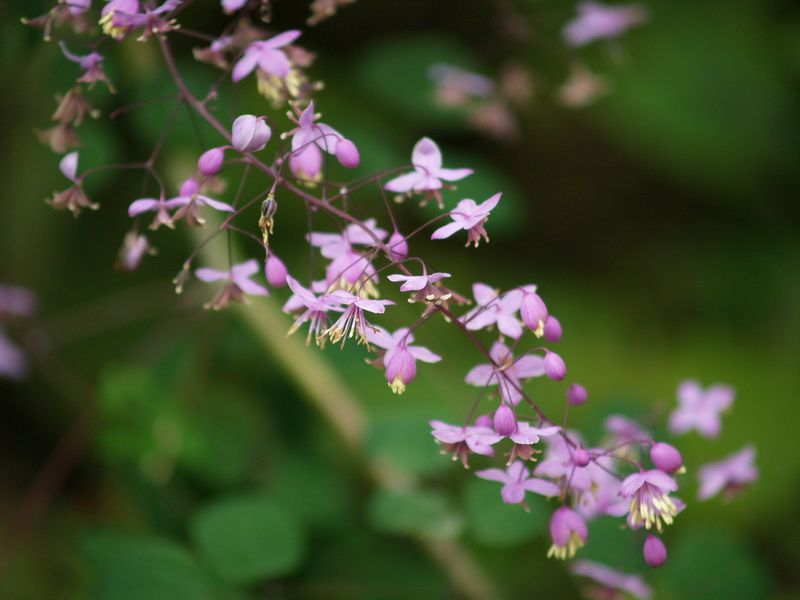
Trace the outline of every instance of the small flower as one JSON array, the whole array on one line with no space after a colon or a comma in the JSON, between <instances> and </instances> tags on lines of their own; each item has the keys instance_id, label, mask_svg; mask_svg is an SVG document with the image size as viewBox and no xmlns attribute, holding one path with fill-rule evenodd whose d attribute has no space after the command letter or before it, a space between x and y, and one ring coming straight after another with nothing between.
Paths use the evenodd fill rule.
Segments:
<instances>
[{"instance_id":1,"label":"small flower","mask_svg":"<svg viewBox=\"0 0 800 600\"><path fill-rule=\"evenodd\" d=\"M222 146L209 149L200 156L197 163L197 168L200 173L207 177L212 177L220 172L224 159L225 146Z\"/></svg>"},{"instance_id":2,"label":"small flower","mask_svg":"<svg viewBox=\"0 0 800 600\"><path fill-rule=\"evenodd\" d=\"M390 388L397 394L403 394L407 385L416 377L416 361L420 360L427 363L439 362L442 357L421 346L412 346L414 338L408 328L401 328L391 334L387 331L379 327L375 327L372 331L368 332L368 342L386 350L380 362L385 368L385 375Z\"/></svg>"},{"instance_id":3,"label":"small flower","mask_svg":"<svg viewBox=\"0 0 800 600\"><path fill-rule=\"evenodd\" d=\"M448 273L442 273L440 272L428 274L423 266L423 274L419 276L414 276L398 274L392 274L387 276L388 280L394 282L403 282L400 288L401 292L417 292L408 299L409 303L418 302L424 302L434 304L440 304L450 298L452 294L446 289L433 284L443 279L452 276Z\"/></svg>"},{"instance_id":4,"label":"small flower","mask_svg":"<svg viewBox=\"0 0 800 600\"><path fill-rule=\"evenodd\" d=\"M644 22L647 18L647 12L639 5L615 6L606 5L596 2L583 2L577 6L578 16L567 24L563 31L563 35L568 45L578 48L598 39L612 39L620 36L633 26Z\"/></svg>"},{"instance_id":5,"label":"small flower","mask_svg":"<svg viewBox=\"0 0 800 600\"><path fill-rule=\"evenodd\" d=\"M409 194L417 192L429 192L435 197L440 207L443 206L439 190L443 187L442 180L449 181L457 181L471 174L473 170L464 168L458 169L442 168L442 154L437 144L429 138L424 137L415 144L412 154L412 164L414 168L413 172L402 175L391 180L385 185L385 189L402 194Z\"/></svg>"},{"instance_id":6,"label":"small flower","mask_svg":"<svg viewBox=\"0 0 800 600\"><path fill-rule=\"evenodd\" d=\"M78 161L79 157L78 152L71 152L63 157L59 164L59 168L64 176L75 185L61 192L54 192L52 199L46 201L56 210L68 210L72 213L74 217L77 217L83 209L95 210L99 209L100 205L96 203L92 203L86 195L84 191L80 180L77 176Z\"/></svg>"},{"instance_id":7,"label":"small flower","mask_svg":"<svg viewBox=\"0 0 800 600\"><path fill-rule=\"evenodd\" d=\"M562 506L554 512L549 523L552 544L547 554L548 558L554 556L559 559L573 558L577 550L583 546L588 538L588 529L586 523L578 513L566 507Z\"/></svg>"},{"instance_id":8,"label":"small flower","mask_svg":"<svg viewBox=\"0 0 800 600\"><path fill-rule=\"evenodd\" d=\"M714 385L704 390L697 381L687 380L680 384L677 391L678 407L671 413L669 421L669 428L672 433L678 435L695 430L702 436L708 438L717 438L721 429L721 422L720 415L730 407L734 399L734 390L728 385Z\"/></svg>"},{"instance_id":9,"label":"small flower","mask_svg":"<svg viewBox=\"0 0 800 600\"><path fill-rule=\"evenodd\" d=\"M403 261L408 255L409 250L406 238L399 232L395 230L390 237L386 244L393 260L397 262Z\"/></svg>"},{"instance_id":10,"label":"small flower","mask_svg":"<svg viewBox=\"0 0 800 600\"><path fill-rule=\"evenodd\" d=\"M300 30L292 30L275 35L268 40L253 42L247 47L242 58L237 62L232 71L232 80L237 82L244 78L257 68L264 73L279 78L284 78L290 73L292 66L290 61L285 52L280 49L291 43L301 35Z\"/></svg>"},{"instance_id":11,"label":"small flower","mask_svg":"<svg viewBox=\"0 0 800 600\"><path fill-rule=\"evenodd\" d=\"M396 304L390 300L372 300L360 297L352 293L342 290L337 290L326 296L330 301L346 307L340 316L323 334L329 336L332 343L337 343L341 340L343 344L346 339L355 337L358 344L367 344L369 331L376 329L367 323L364 311L376 314L384 314L386 306Z\"/></svg>"},{"instance_id":12,"label":"small flower","mask_svg":"<svg viewBox=\"0 0 800 600\"><path fill-rule=\"evenodd\" d=\"M544 374L543 359L539 356L525 355L516 360L509 349L501 342L495 342L490 351L490 356L493 363L479 365L470 370L465 379L467 383L480 387L499 385L501 398L513 405L518 404L522 398L521 387L521 380L534 377L538 377Z\"/></svg>"},{"instance_id":13,"label":"small flower","mask_svg":"<svg viewBox=\"0 0 800 600\"><path fill-rule=\"evenodd\" d=\"M461 317L461 322L470 330L479 330L496 324L499 332L516 340L522 335L523 331L519 320L516 315L521 305L522 293L518 290L512 290L500 296L498 291L483 283L474 283L472 289L476 307Z\"/></svg>"},{"instance_id":14,"label":"small flower","mask_svg":"<svg viewBox=\"0 0 800 600\"><path fill-rule=\"evenodd\" d=\"M128 207L128 216L134 217L144 212L156 211L156 215L149 229L158 229L162 224L174 230L174 224L168 211L176 207L174 200L145 198L136 200Z\"/></svg>"},{"instance_id":15,"label":"small flower","mask_svg":"<svg viewBox=\"0 0 800 600\"><path fill-rule=\"evenodd\" d=\"M548 315L544 322L543 333L543 338L547 341L553 343L559 342L561 340L563 333L562 327L559 321L553 315Z\"/></svg>"},{"instance_id":16,"label":"small flower","mask_svg":"<svg viewBox=\"0 0 800 600\"><path fill-rule=\"evenodd\" d=\"M706 464L700 467L698 474L700 485L698 498L705 501L723 491L729 498L738 492L745 486L758 478L758 471L754 463L756 449L752 446L748 446L720 461Z\"/></svg>"},{"instance_id":17,"label":"small flower","mask_svg":"<svg viewBox=\"0 0 800 600\"><path fill-rule=\"evenodd\" d=\"M468 456L470 452L486 456L494 456L494 451L491 446L502 440L502 436L493 431L490 427L481 425L469 426L453 426L437 420L428 422L432 428L432 434L436 441L444 446L443 454L449 453L453 454L453 460L460 460L464 467L468 469Z\"/></svg>"},{"instance_id":18,"label":"small flower","mask_svg":"<svg viewBox=\"0 0 800 600\"><path fill-rule=\"evenodd\" d=\"M244 303L244 295L267 296L269 291L263 286L250 280L260 270L258 263L254 258L242 263L231 266L227 271L221 271L208 268L201 268L196 270L195 274L200 281L211 282L225 280L226 284L214 298L203 307L218 310L226 307L232 301Z\"/></svg>"},{"instance_id":19,"label":"small flower","mask_svg":"<svg viewBox=\"0 0 800 600\"><path fill-rule=\"evenodd\" d=\"M445 106L463 106L470 98L484 99L492 95L495 90L495 85L492 80L482 75L451 65L439 63L431 66L428 70L428 77L437 85L436 96L439 103Z\"/></svg>"},{"instance_id":20,"label":"small flower","mask_svg":"<svg viewBox=\"0 0 800 600\"><path fill-rule=\"evenodd\" d=\"M588 398L588 393L584 386L575 383L570 385L567 390L567 399L570 405L577 406L584 404Z\"/></svg>"},{"instance_id":21,"label":"small flower","mask_svg":"<svg viewBox=\"0 0 800 600\"><path fill-rule=\"evenodd\" d=\"M598 456L584 466L580 466L574 459L574 451L572 446L567 442L563 436L552 436L547 439L547 452L544 459L536 467L535 474L562 482L568 482L569 490L576 496L580 498L593 492L610 481L616 481L615 477L607 471L613 471L612 458L599 456L603 450L597 451ZM581 444L581 440L577 434L570 432L569 437L573 443ZM593 450L588 452L592 456L596 452Z\"/></svg>"},{"instance_id":22,"label":"small flower","mask_svg":"<svg viewBox=\"0 0 800 600\"><path fill-rule=\"evenodd\" d=\"M118 7L110 14L111 27L107 33L116 39L123 37L126 33L140 28L143 32L137 39L143 42L152 36L165 33L177 28L176 22L164 16L173 11L181 5L184 0L167 0L152 10L145 8L144 12L140 12L138 5L132 13ZM104 7L105 11L114 0Z\"/></svg>"},{"instance_id":23,"label":"small flower","mask_svg":"<svg viewBox=\"0 0 800 600\"><path fill-rule=\"evenodd\" d=\"M621 591L631 595L641 600L648 600L652 595L652 590L640 576L627 574L616 571L602 564L586 560L581 560L573 563L571 569L573 574L589 578L602 587L605 594L597 594L597 597L614 597L612 592Z\"/></svg>"},{"instance_id":24,"label":"small flower","mask_svg":"<svg viewBox=\"0 0 800 600\"><path fill-rule=\"evenodd\" d=\"M467 239L466 246L472 244L477 247L482 237L487 243L489 239L484 227L492 211L498 203L502 194L497 193L479 205L474 200L468 199L461 200L450 213L453 222L436 229L430 237L435 240L448 238L457 232L463 230L467 231Z\"/></svg>"},{"instance_id":25,"label":"small flower","mask_svg":"<svg viewBox=\"0 0 800 600\"><path fill-rule=\"evenodd\" d=\"M668 494L678 489L676 482L664 472L659 470L648 470L629 475L621 484L619 493L624 498L630 498L630 521L634 527L643 525L649 530L654 524L658 531L662 531L662 524L671 525L674 517L678 512L678 508Z\"/></svg>"},{"instance_id":26,"label":"small flower","mask_svg":"<svg viewBox=\"0 0 800 600\"><path fill-rule=\"evenodd\" d=\"M513 444L507 464L510 465L518 458L522 460L534 460L534 455L540 451L535 449L535 445L539 442L541 437L549 437L557 434L562 428L554 426L539 428L531 426L528 422L517 422L515 431L507 435Z\"/></svg>"},{"instance_id":27,"label":"small flower","mask_svg":"<svg viewBox=\"0 0 800 600\"><path fill-rule=\"evenodd\" d=\"M148 239L143 235L139 234L135 231L129 231L125 236L116 261L115 266L117 269L131 272L137 269L141 261L145 254L156 255L156 250L150 246Z\"/></svg>"},{"instance_id":28,"label":"small flower","mask_svg":"<svg viewBox=\"0 0 800 600\"><path fill-rule=\"evenodd\" d=\"M312 182L320 180L322 168L322 151L337 156L337 160L344 166L350 168L357 166L360 161L358 151L354 144L345 138L337 131L325 123L318 123L314 122L320 116L314 113L314 105L313 100L296 118L297 127L283 136L292 135L292 153L290 157L290 167L294 175Z\"/></svg>"},{"instance_id":29,"label":"small flower","mask_svg":"<svg viewBox=\"0 0 800 600\"><path fill-rule=\"evenodd\" d=\"M652 534L648 534L643 547L643 556L647 564L653 568L657 568L663 565L667 559L667 550L661 539Z\"/></svg>"},{"instance_id":30,"label":"small flower","mask_svg":"<svg viewBox=\"0 0 800 600\"><path fill-rule=\"evenodd\" d=\"M521 287L523 294L520 307L520 314L524 323L537 337L541 338L544 334L545 323L548 318L548 311L544 302L537 293L537 288L534 284Z\"/></svg>"},{"instance_id":31,"label":"small flower","mask_svg":"<svg viewBox=\"0 0 800 600\"><path fill-rule=\"evenodd\" d=\"M232 124L231 143L232 147L240 152L256 152L261 150L265 147L271 136L271 130L263 117L257 117L254 115L247 114L238 116Z\"/></svg>"},{"instance_id":32,"label":"small flower","mask_svg":"<svg viewBox=\"0 0 800 600\"><path fill-rule=\"evenodd\" d=\"M329 311L343 312L342 308L329 301L325 294L319 297L310 290L306 289L290 276L286 276L286 281L294 296L289 299L283 308L284 312L296 312L300 313L286 335L291 335L302 325L308 321L310 325L306 340L307 346L313 337L320 347L324 347L325 333L327 327Z\"/></svg>"},{"instance_id":33,"label":"small flower","mask_svg":"<svg viewBox=\"0 0 800 600\"><path fill-rule=\"evenodd\" d=\"M482 479L502 483L501 494L504 503L511 504L524 504L526 491L530 491L548 497L558 496L560 489L550 481L530 477L530 473L522 461L516 461L505 470L495 468L477 471L476 476Z\"/></svg>"},{"instance_id":34,"label":"small flower","mask_svg":"<svg viewBox=\"0 0 800 600\"><path fill-rule=\"evenodd\" d=\"M123 14L138 14L141 9L139 0L108 0L101 12L101 18L99 23L104 33L117 40L123 39L128 29L114 24L114 16L118 11Z\"/></svg>"},{"instance_id":35,"label":"small flower","mask_svg":"<svg viewBox=\"0 0 800 600\"><path fill-rule=\"evenodd\" d=\"M172 217L172 221L178 221L181 219L185 219L187 225L191 227L202 226L206 221L199 216L199 208L206 206L218 211L223 212L234 213L235 209L228 204L211 198L199 192L199 185L192 177L183 183L178 196L168 201L169 207L179 207Z\"/></svg>"},{"instance_id":36,"label":"small flower","mask_svg":"<svg viewBox=\"0 0 800 600\"><path fill-rule=\"evenodd\" d=\"M667 473L673 473L685 471L681 454L677 449L670 445L662 442L656 442L651 446L650 455L651 460L656 468Z\"/></svg>"},{"instance_id":37,"label":"small flower","mask_svg":"<svg viewBox=\"0 0 800 600\"><path fill-rule=\"evenodd\" d=\"M288 275L288 271L283 261L270 251L265 262L265 276L269 284L273 287L279 288L286 286L286 279Z\"/></svg>"},{"instance_id":38,"label":"small flower","mask_svg":"<svg viewBox=\"0 0 800 600\"><path fill-rule=\"evenodd\" d=\"M67 59L78 64L85 71L77 81L87 83L91 87L95 82L100 81L104 82L107 86L109 90L113 92L113 87L109 79L102 66L103 56L95 51L85 55L77 55L71 52L63 41L59 41L59 45L63 54Z\"/></svg>"}]
</instances>

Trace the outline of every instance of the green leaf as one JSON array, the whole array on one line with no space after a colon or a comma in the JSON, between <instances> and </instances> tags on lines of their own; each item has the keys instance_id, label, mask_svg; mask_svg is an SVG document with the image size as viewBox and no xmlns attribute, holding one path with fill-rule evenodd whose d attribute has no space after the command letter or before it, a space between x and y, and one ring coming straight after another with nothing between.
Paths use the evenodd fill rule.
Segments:
<instances>
[{"instance_id":1,"label":"green leaf","mask_svg":"<svg viewBox=\"0 0 800 600\"><path fill-rule=\"evenodd\" d=\"M168 540L135 536L119 533L102 532L86 535L81 541L81 545L97 575L96 598L103 600L140 600L144 598L151 600L212 600L220 596L212 592L212 586L208 578L186 551Z\"/></svg>"},{"instance_id":2,"label":"green leaf","mask_svg":"<svg viewBox=\"0 0 800 600\"><path fill-rule=\"evenodd\" d=\"M300 565L304 550L303 532L293 515L286 511L270 497L263 495L251 495L226 498L207 507L194 516L190 526L192 539L199 553L207 564L221 577L229 582L244 584L256 582L290 573Z\"/></svg>"},{"instance_id":3,"label":"green leaf","mask_svg":"<svg viewBox=\"0 0 800 600\"><path fill-rule=\"evenodd\" d=\"M443 494L437 492L417 490L380 490L371 499L368 514L369 521L377 529L384 532L398 534L409 534L433 537L454 537L461 531L463 524L462 518Z\"/></svg>"},{"instance_id":4,"label":"green leaf","mask_svg":"<svg viewBox=\"0 0 800 600\"><path fill-rule=\"evenodd\" d=\"M367 444L367 453L377 461L388 464L399 470L420 475L432 475L449 470L452 466L452 461L437 452L431 440L430 429L425 420L416 414L379 417L373 420Z\"/></svg>"},{"instance_id":5,"label":"green leaf","mask_svg":"<svg viewBox=\"0 0 800 600\"><path fill-rule=\"evenodd\" d=\"M465 497L468 531L474 539L486 545L499 546L513 546L529 540L543 533L546 529L551 510L544 499L531 494L526 497L530 512L526 512L522 507L503 503L500 494L500 487L496 483L475 479L467 485Z\"/></svg>"}]
</instances>

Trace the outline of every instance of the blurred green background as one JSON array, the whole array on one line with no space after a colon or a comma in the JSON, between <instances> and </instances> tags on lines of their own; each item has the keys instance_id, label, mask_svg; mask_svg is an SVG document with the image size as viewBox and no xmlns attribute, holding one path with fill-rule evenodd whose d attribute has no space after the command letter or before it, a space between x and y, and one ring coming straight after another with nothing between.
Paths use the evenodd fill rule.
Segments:
<instances>
[{"instance_id":1,"label":"blurred green background","mask_svg":"<svg viewBox=\"0 0 800 600\"><path fill-rule=\"evenodd\" d=\"M441 143L447 165L475 168L458 192L480 200L501 189L505 198L489 224L492 243L468 251L453 243L414 242L411 249L453 275L453 286L466 294L475 279L502 287L535 281L566 331L561 347L572 378L588 386L591 402L573 414L574 424L599 437L604 416L620 410L638 416L659 432L680 378L732 383L738 393L717 442L690 435L678 441L689 468L683 495L691 504L665 536L672 556L666 567L646 574L661 599L800 598L798 391L800 387L800 134L800 5L790 0L645 2L652 19L612 45L592 45L575 55L610 81L613 92L584 109L564 109L553 98L567 75L570 55L559 49L558 29L573 15L573 3L548 1L360 1L305 33L299 42L320 55L311 73L327 85L316 103L327 121L357 142L363 159L358 175L404 163L415 140L427 134ZM44 1L14 0L2 4L0 280L30 287L40 296L39 317L19 332L35 363L32 378L18 385L0 381L1 598L425 598L462 597L435 556L440 542L472 555L481 574L506 598L580 598L563 565L545 558L548 504L534 503L530 514L501 504L496 484L477 480L436 453L426 422L431 418L462 419L474 397L462 376L480 357L471 348L456 349L439 322L420 332L418 340L446 357L440 366L424 366L404 396L394 396L360 349L305 351L299 339L283 340L289 320L273 316L278 302L254 303L247 310L270 316L265 321L238 311L210 315L200 307L211 292L198 284L176 298L170 282L194 244L183 228L151 236L160 253L130 275L111 268L129 221L125 207L144 190L140 173L108 172L89 180L88 192L103 208L78 219L51 210L42 200L65 186L56 155L36 141L34 129L47 127L54 94L69 87L78 70L18 19L44 12ZM533 71L533 97L518 112L518 138L501 142L476 133L459 111L438 108L425 70L442 61L493 75L511 60ZM146 158L172 105L166 101L82 126L81 168ZM174 93L155 46L128 40L105 62L119 94L96 89L90 99L107 114L117 106ZM756 443L761 480L733 501L694 502L696 468L752 442ZM217 139L201 126L202 145L188 116L181 110L159 163L173 187L191 172L197 154ZM592 525L590 544L580 553L624 570L645 571L638 548L613 520ZM308 269L305 212L282 197L273 248L300 274ZM309 381L334 376L335 397L364 412L364 430L344 441L319 410ZM247 82L215 106L224 122L243 111L278 115ZM198 94L219 76L213 68L190 61L191 39L175 36L181 66ZM221 19L216 1L193 5L181 21L198 30L218 31ZM306 2L274 2L276 29L303 26ZM532 392L548 412L559 412L566 384L539 383ZM358 213L383 217L376 189L355 196ZM406 207L400 221L410 230L435 210ZM406 311L384 321L392 327L411 318ZM250 179L251 196L265 183Z\"/></svg>"}]
</instances>

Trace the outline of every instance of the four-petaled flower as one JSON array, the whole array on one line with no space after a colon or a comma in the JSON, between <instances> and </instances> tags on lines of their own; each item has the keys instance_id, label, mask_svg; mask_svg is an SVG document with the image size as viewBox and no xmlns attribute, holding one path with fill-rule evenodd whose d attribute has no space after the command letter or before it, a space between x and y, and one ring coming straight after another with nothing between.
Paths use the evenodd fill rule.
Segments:
<instances>
[{"instance_id":1,"label":"four-petaled flower","mask_svg":"<svg viewBox=\"0 0 800 600\"><path fill-rule=\"evenodd\" d=\"M343 345L347 339L355 336L358 344L367 344L370 331L376 329L367 322L364 311L376 314L384 314L386 306L396 304L390 300L372 300L358 296L344 290L337 290L327 295L327 299L342 306L346 307L339 317L323 334L329 336L332 343L337 343L341 340Z\"/></svg>"},{"instance_id":2,"label":"four-petaled flower","mask_svg":"<svg viewBox=\"0 0 800 600\"><path fill-rule=\"evenodd\" d=\"M407 385L416 377L416 361L420 360L427 363L439 362L442 357L421 346L412 346L414 338L408 328L401 328L391 334L383 328L377 327L368 333L368 342L386 350L381 359L381 363L385 369L385 375L390 388L397 394L403 394Z\"/></svg>"},{"instance_id":3,"label":"four-petaled flower","mask_svg":"<svg viewBox=\"0 0 800 600\"><path fill-rule=\"evenodd\" d=\"M728 385L712 385L704 391L698 382L692 380L688 380L681 383L678 388L677 395L679 406L671 413L669 421L669 429L674 434L683 434L694 429L701 435L708 438L714 438L719 435L721 428L721 422L720 415L731 406L734 399L734 390Z\"/></svg>"},{"instance_id":4,"label":"four-petaled flower","mask_svg":"<svg viewBox=\"0 0 800 600\"><path fill-rule=\"evenodd\" d=\"M470 452L486 456L494 456L494 451L491 446L502 440L503 436L499 435L486 425L462 426L455 426L436 420L428 422L432 428L432 434L436 441L444 446L443 454L449 453L453 454L453 460L460 460L464 467L468 469L468 456Z\"/></svg>"},{"instance_id":5,"label":"four-petaled flower","mask_svg":"<svg viewBox=\"0 0 800 600\"><path fill-rule=\"evenodd\" d=\"M265 74L279 78L284 78L290 73L292 66L290 61L285 52L279 49L295 41L302 33L298 30L291 30L276 35L267 40L252 42L246 49L242 58L237 62L232 71L232 78L234 82L238 82L252 72L256 67Z\"/></svg>"},{"instance_id":6,"label":"four-petaled flower","mask_svg":"<svg viewBox=\"0 0 800 600\"><path fill-rule=\"evenodd\" d=\"M502 483L501 494L504 503L511 504L519 504L524 502L526 492L530 491L548 497L557 496L560 491L558 486L549 481L530 477L530 473L522 461L515 461L505 470L493 468L475 472L479 478Z\"/></svg>"},{"instance_id":7,"label":"four-petaled flower","mask_svg":"<svg viewBox=\"0 0 800 600\"><path fill-rule=\"evenodd\" d=\"M442 167L442 154L437 144L429 138L425 137L417 142L413 149L412 158L413 172L402 175L391 180L384 186L387 190L402 194L409 194L417 192L429 192L435 197L440 207L443 205L439 190L443 187L442 180L449 181L457 181L471 174L473 170L467 168L451 169Z\"/></svg>"},{"instance_id":8,"label":"four-petaled flower","mask_svg":"<svg viewBox=\"0 0 800 600\"><path fill-rule=\"evenodd\" d=\"M472 199L462 199L450 213L453 222L436 229L430 237L435 240L448 238L457 232L463 230L467 230L467 238L466 247L473 243L476 248L482 237L487 243L489 239L484 226L490 215L491 210L498 204L502 194L497 193L479 205Z\"/></svg>"},{"instance_id":9,"label":"four-petaled flower","mask_svg":"<svg viewBox=\"0 0 800 600\"><path fill-rule=\"evenodd\" d=\"M512 464L517 458L524 460L532 460L537 451L534 447L540 440L541 437L549 437L557 434L562 428L558 426L553 426L538 428L533 426L526 422L518 421L515 431L507 436L513 443L511 451L509 455L508 465Z\"/></svg>"},{"instance_id":10,"label":"four-petaled flower","mask_svg":"<svg viewBox=\"0 0 800 600\"><path fill-rule=\"evenodd\" d=\"M473 295L477 306L465 314L460 320L469 330L480 330L496 324L499 331L504 335L517 339L523 334L522 326L516 315L520 308L523 295L520 290L512 290L500 296L498 291L483 283L475 283L472 287Z\"/></svg>"},{"instance_id":11,"label":"four-petaled flower","mask_svg":"<svg viewBox=\"0 0 800 600\"><path fill-rule=\"evenodd\" d=\"M519 403L522 398L521 387L521 380L541 376L545 374L543 357L527 354L516 360L506 345L499 341L494 343L490 351L490 356L493 362L479 365L470 370L465 379L467 383L480 387L499 385L501 398L515 405Z\"/></svg>"},{"instance_id":12,"label":"four-petaled flower","mask_svg":"<svg viewBox=\"0 0 800 600\"><path fill-rule=\"evenodd\" d=\"M224 308L232 301L244 303L244 295L267 296L269 291L263 286L251 280L251 277L260 271L260 266L254 258L233 266L226 270L217 270L209 268L201 268L196 270L195 274L199 280L209 283L222 280L227 281L225 285L213 299L204 306L211 309L218 310Z\"/></svg>"},{"instance_id":13,"label":"four-petaled flower","mask_svg":"<svg viewBox=\"0 0 800 600\"><path fill-rule=\"evenodd\" d=\"M449 273L435 272L437 273L428 274L423 266L423 274L418 276L398 274L391 274L387 276L388 280L394 282L403 282L400 288L401 292L416 292L407 300L411 303L416 302L424 302L434 304L440 304L452 297L452 293L445 288L435 285L438 281L451 276Z\"/></svg>"},{"instance_id":14,"label":"four-petaled flower","mask_svg":"<svg viewBox=\"0 0 800 600\"><path fill-rule=\"evenodd\" d=\"M59 44L63 54L67 59L78 64L84 71L78 81L89 84L89 88L97 81L103 81L107 86L109 90L113 92L113 87L109 79L102 66L103 56L95 51L85 55L77 55L71 52L62 40Z\"/></svg>"},{"instance_id":15,"label":"four-petaled flower","mask_svg":"<svg viewBox=\"0 0 800 600\"><path fill-rule=\"evenodd\" d=\"M758 471L754 463L756 449L752 446L748 446L722 460L701 466L698 472L700 487L698 493L698 499L705 500L710 498L722 491L728 497L732 496L747 484L756 480L758 476Z\"/></svg>"},{"instance_id":16,"label":"four-petaled flower","mask_svg":"<svg viewBox=\"0 0 800 600\"><path fill-rule=\"evenodd\" d=\"M578 16L567 24L563 31L564 38L570 46L579 47L599 39L610 39L618 37L631 27L644 22L647 17L646 11L640 5L616 6L605 5L597 2L583 2L577 6Z\"/></svg>"}]
</instances>

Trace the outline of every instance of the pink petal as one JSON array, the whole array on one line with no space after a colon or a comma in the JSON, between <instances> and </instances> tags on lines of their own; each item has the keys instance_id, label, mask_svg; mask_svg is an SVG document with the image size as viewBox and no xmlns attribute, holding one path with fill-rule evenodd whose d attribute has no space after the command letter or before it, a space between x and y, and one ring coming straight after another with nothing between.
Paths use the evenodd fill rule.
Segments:
<instances>
[{"instance_id":1,"label":"pink petal","mask_svg":"<svg viewBox=\"0 0 800 600\"><path fill-rule=\"evenodd\" d=\"M135 201L129 206L128 211L129 216L133 217L144 212L150 211L155 209L159 205L159 201L154 199L140 199Z\"/></svg>"},{"instance_id":2,"label":"pink petal","mask_svg":"<svg viewBox=\"0 0 800 600\"><path fill-rule=\"evenodd\" d=\"M462 179L472 174L474 170L467 168L450 169L448 168L442 168L438 170L438 177L447 181L457 181Z\"/></svg>"},{"instance_id":3,"label":"pink petal","mask_svg":"<svg viewBox=\"0 0 800 600\"><path fill-rule=\"evenodd\" d=\"M437 229L432 233L431 238L432 240L443 239L447 238L451 236L464 228L462 224L458 222L454 222L443 226Z\"/></svg>"},{"instance_id":4,"label":"pink petal","mask_svg":"<svg viewBox=\"0 0 800 600\"><path fill-rule=\"evenodd\" d=\"M385 184L385 189L392 192L403 193L413 190L424 177L416 171L396 177Z\"/></svg>"},{"instance_id":5,"label":"pink petal","mask_svg":"<svg viewBox=\"0 0 800 600\"><path fill-rule=\"evenodd\" d=\"M248 50L241 59L237 62L232 71L232 81L237 82L249 75L255 67L258 61L258 56L256 52L252 50Z\"/></svg>"},{"instance_id":6,"label":"pink petal","mask_svg":"<svg viewBox=\"0 0 800 600\"><path fill-rule=\"evenodd\" d=\"M302 32L299 30L290 30L276 35L264 42L262 47L265 47L273 49L282 47L291 43L301 36Z\"/></svg>"},{"instance_id":7,"label":"pink petal","mask_svg":"<svg viewBox=\"0 0 800 600\"><path fill-rule=\"evenodd\" d=\"M196 277L202 281L207 282L211 282L218 281L223 279L227 279L229 275L229 271L221 271L213 269L207 268L200 268L195 271Z\"/></svg>"},{"instance_id":8,"label":"pink petal","mask_svg":"<svg viewBox=\"0 0 800 600\"><path fill-rule=\"evenodd\" d=\"M429 138L424 137L415 144L412 153L412 164L429 175L436 175L442 167L442 157L441 152L437 144Z\"/></svg>"}]
</instances>

